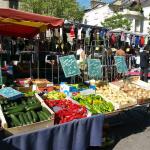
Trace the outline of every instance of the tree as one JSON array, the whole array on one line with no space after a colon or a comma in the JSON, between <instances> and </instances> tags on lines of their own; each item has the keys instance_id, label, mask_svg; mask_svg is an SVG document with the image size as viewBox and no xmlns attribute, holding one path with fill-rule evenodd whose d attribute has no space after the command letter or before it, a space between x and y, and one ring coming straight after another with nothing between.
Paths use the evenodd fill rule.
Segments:
<instances>
[{"instance_id":1,"label":"tree","mask_svg":"<svg viewBox=\"0 0 150 150\"><path fill-rule=\"evenodd\" d=\"M105 21L101 23L103 27L111 29L122 28L123 29L130 30L131 25L131 21L129 19L125 18L124 17L122 14L116 14L111 17L104 20Z\"/></svg>"},{"instance_id":2,"label":"tree","mask_svg":"<svg viewBox=\"0 0 150 150\"><path fill-rule=\"evenodd\" d=\"M75 1L77 0L22 0L21 4L21 8L26 11L28 11L41 14L54 16L70 20L75 21L81 21L84 14L84 8L80 7L80 5Z\"/></svg>"}]
</instances>

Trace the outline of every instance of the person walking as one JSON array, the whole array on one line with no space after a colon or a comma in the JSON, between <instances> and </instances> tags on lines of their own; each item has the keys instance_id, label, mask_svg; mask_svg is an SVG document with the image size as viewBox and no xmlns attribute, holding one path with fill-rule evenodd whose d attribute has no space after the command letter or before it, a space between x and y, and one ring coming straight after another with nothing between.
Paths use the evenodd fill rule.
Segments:
<instances>
[{"instance_id":1,"label":"person walking","mask_svg":"<svg viewBox=\"0 0 150 150\"><path fill-rule=\"evenodd\" d=\"M146 82L148 82L148 75L149 61L149 51L148 53L146 46L140 53L140 69L141 67L140 75L140 79Z\"/></svg>"}]
</instances>

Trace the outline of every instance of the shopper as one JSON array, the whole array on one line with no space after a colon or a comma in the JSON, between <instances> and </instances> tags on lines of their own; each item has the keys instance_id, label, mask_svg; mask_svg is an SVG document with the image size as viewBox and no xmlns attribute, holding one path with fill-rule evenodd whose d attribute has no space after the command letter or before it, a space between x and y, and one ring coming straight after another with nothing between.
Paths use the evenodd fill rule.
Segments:
<instances>
[{"instance_id":1,"label":"shopper","mask_svg":"<svg viewBox=\"0 0 150 150\"><path fill-rule=\"evenodd\" d=\"M116 56L124 56L125 57L126 56L124 48L124 46L121 46L123 47L119 47L121 48L116 51Z\"/></svg>"},{"instance_id":2,"label":"shopper","mask_svg":"<svg viewBox=\"0 0 150 150\"><path fill-rule=\"evenodd\" d=\"M149 61L149 52L147 51L147 47L145 47L143 51L140 51L140 64L141 70L140 75L140 79L146 82L148 82L148 75Z\"/></svg>"}]
</instances>

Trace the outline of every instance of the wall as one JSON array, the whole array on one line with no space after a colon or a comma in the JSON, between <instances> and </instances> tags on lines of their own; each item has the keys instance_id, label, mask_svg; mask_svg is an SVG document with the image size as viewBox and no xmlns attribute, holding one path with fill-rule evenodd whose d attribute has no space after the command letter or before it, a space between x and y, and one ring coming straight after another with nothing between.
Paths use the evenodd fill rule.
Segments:
<instances>
[{"instance_id":1,"label":"wall","mask_svg":"<svg viewBox=\"0 0 150 150\"><path fill-rule=\"evenodd\" d=\"M0 0L0 8L8 8L9 6L9 1Z\"/></svg>"},{"instance_id":2,"label":"wall","mask_svg":"<svg viewBox=\"0 0 150 150\"><path fill-rule=\"evenodd\" d=\"M146 7L143 8L144 12L144 18L145 16L144 25L144 31L142 32L147 33L148 33L150 27L149 23L150 21L149 20L150 16L149 18L150 10L150 6Z\"/></svg>"},{"instance_id":3,"label":"wall","mask_svg":"<svg viewBox=\"0 0 150 150\"><path fill-rule=\"evenodd\" d=\"M105 19L106 18L111 15L114 14L112 10L108 7L108 4L104 5L100 5L96 8L91 10L91 11L85 13L84 17L83 18L83 22L84 24L86 19L88 25L92 25L95 26L93 25L97 26L101 26L101 21L102 23Z\"/></svg>"}]
</instances>

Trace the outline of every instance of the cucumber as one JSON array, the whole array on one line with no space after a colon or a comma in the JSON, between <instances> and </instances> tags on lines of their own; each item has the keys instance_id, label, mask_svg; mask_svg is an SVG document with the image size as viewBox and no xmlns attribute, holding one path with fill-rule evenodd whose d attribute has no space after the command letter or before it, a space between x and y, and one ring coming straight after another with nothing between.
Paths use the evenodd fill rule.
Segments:
<instances>
[{"instance_id":1,"label":"cucumber","mask_svg":"<svg viewBox=\"0 0 150 150\"><path fill-rule=\"evenodd\" d=\"M31 113L33 120L33 122L37 122L38 121L38 117L36 113L32 110L31 109Z\"/></svg>"},{"instance_id":2,"label":"cucumber","mask_svg":"<svg viewBox=\"0 0 150 150\"><path fill-rule=\"evenodd\" d=\"M12 101L9 106L12 107L14 106L14 103Z\"/></svg>"},{"instance_id":3,"label":"cucumber","mask_svg":"<svg viewBox=\"0 0 150 150\"><path fill-rule=\"evenodd\" d=\"M39 112L44 116L45 120L47 120L51 117L43 111Z\"/></svg>"},{"instance_id":4,"label":"cucumber","mask_svg":"<svg viewBox=\"0 0 150 150\"><path fill-rule=\"evenodd\" d=\"M30 124L30 122L26 114L24 113L23 112L23 117L26 125L29 124Z\"/></svg>"},{"instance_id":5,"label":"cucumber","mask_svg":"<svg viewBox=\"0 0 150 150\"><path fill-rule=\"evenodd\" d=\"M24 106L16 106L18 107L14 107L12 110L12 108L8 109L7 110L5 113L6 115L15 113L24 111Z\"/></svg>"},{"instance_id":6,"label":"cucumber","mask_svg":"<svg viewBox=\"0 0 150 150\"><path fill-rule=\"evenodd\" d=\"M42 107L42 109L50 118L51 114L45 107Z\"/></svg>"},{"instance_id":7,"label":"cucumber","mask_svg":"<svg viewBox=\"0 0 150 150\"><path fill-rule=\"evenodd\" d=\"M26 124L24 119L23 114L19 114L18 116L20 121L22 125L25 125Z\"/></svg>"},{"instance_id":8,"label":"cucumber","mask_svg":"<svg viewBox=\"0 0 150 150\"><path fill-rule=\"evenodd\" d=\"M39 112L37 112L38 116L40 120L40 121L44 121L45 119L41 113Z\"/></svg>"},{"instance_id":9,"label":"cucumber","mask_svg":"<svg viewBox=\"0 0 150 150\"><path fill-rule=\"evenodd\" d=\"M4 100L4 104L8 104L8 101L6 100Z\"/></svg>"},{"instance_id":10,"label":"cucumber","mask_svg":"<svg viewBox=\"0 0 150 150\"><path fill-rule=\"evenodd\" d=\"M25 100L22 100L22 104L25 105L27 104Z\"/></svg>"},{"instance_id":11,"label":"cucumber","mask_svg":"<svg viewBox=\"0 0 150 150\"><path fill-rule=\"evenodd\" d=\"M10 117L13 123L11 124L14 124L16 126L20 126L21 124L17 117L15 115L11 114L10 113Z\"/></svg>"},{"instance_id":12,"label":"cucumber","mask_svg":"<svg viewBox=\"0 0 150 150\"><path fill-rule=\"evenodd\" d=\"M17 102L14 102L14 106L17 106L18 105Z\"/></svg>"},{"instance_id":13,"label":"cucumber","mask_svg":"<svg viewBox=\"0 0 150 150\"><path fill-rule=\"evenodd\" d=\"M29 106L26 106L25 108L27 111L32 110L36 110L41 108L41 104L33 104Z\"/></svg>"},{"instance_id":14,"label":"cucumber","mask_svg":"<svg viewBox=\"0 0 150 150\"><path fill-rule=\"evenodd\" d=\"M33 124L33 120L30 112L28 112L30 111L26 112L26 114L31 124L32 122Z\"/></svg>"}]
</instances>

